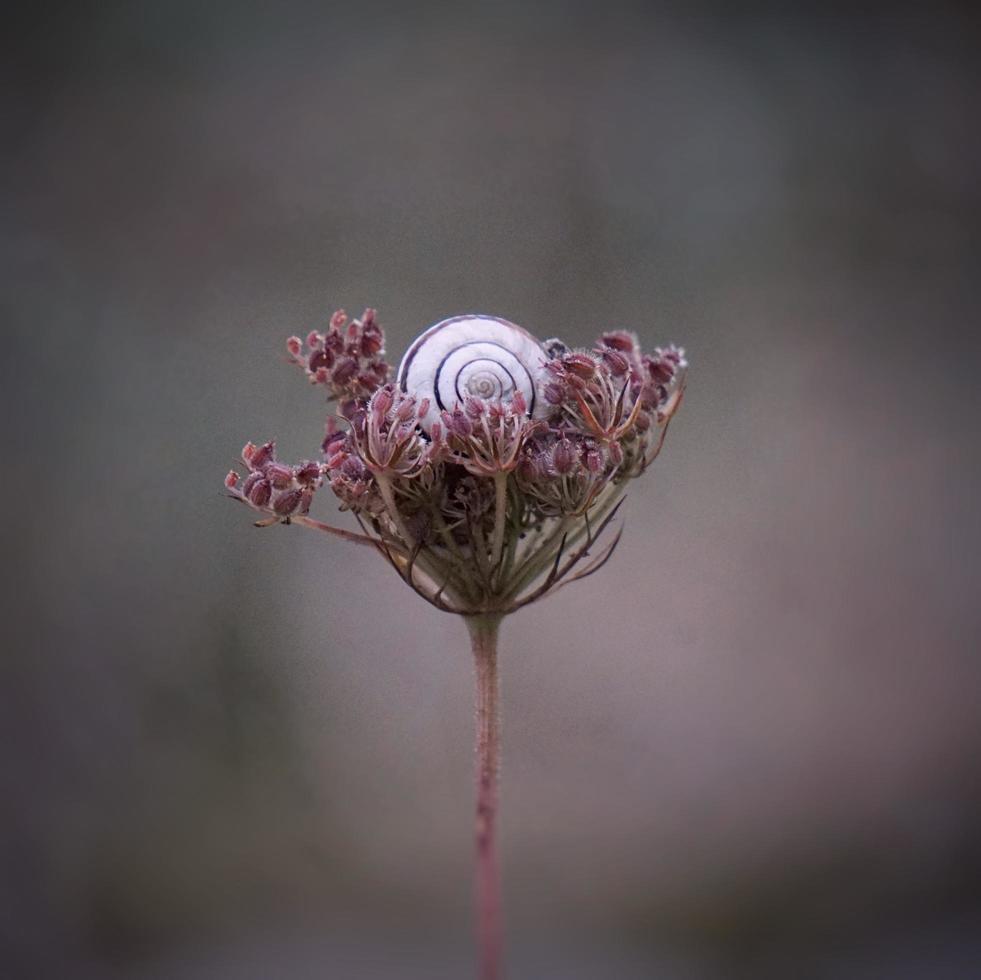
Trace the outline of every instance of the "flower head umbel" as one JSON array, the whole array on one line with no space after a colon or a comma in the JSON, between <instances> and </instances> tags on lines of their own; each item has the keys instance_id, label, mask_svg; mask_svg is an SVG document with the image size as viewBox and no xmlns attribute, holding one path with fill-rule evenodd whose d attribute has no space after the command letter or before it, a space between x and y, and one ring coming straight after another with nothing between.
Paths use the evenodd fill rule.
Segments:
<instances>
[{"instance_id":1,"label":"flower head umbel","mask_svg":"<svg viewBox=\"0 0 981 980\"><path fill-rule=\"evenodd\" d=\"M384 334L370 308L350 322L342 311L333 314L325 331L288 339L288 354L313 383L324 386L337 411L328 419L321 460L289 465L277 459L274 442L244 447L240 467L225 478L228 493L260 513L259 525L299 522L374 548L388 560L406 582L438 608L469 616L510 612L598 569L610 557L619 537L602 547L597 544L622 502L627 481L641 474L659 453L669 423L681 402L687 366L682 349L671 346L644 353L634 335L625 331L604 332L590 350L571 350L558 340L542 345L519 327L492 317L458 317L433 327L412 346L395 381L384 357ZM359 523L360 533L333 527L308 516L313 499L324 483Z\"/></svg>"}]
</instances>

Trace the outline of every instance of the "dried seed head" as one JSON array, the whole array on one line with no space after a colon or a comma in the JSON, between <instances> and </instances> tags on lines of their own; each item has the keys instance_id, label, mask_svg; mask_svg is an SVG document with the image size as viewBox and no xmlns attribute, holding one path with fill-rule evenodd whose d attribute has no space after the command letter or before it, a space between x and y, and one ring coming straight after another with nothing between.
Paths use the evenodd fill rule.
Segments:
<instances>
[{"instance_id":1,"label":"dried seed head","mask_svg":"<svg viewBox=\"0 0 981 980\"><path fill-rule=\"evenodd\" d=\"M308 460L292 465L277 460L274 441L243 447L244 475L233 470L224 478L227 493L266 515L260 523L291 522L332 529L305 516L325 480L341 506L357 514L365 535L386 554L405 580L434 604L459 612L506 612L552 590L582 560L582 575L604 562L609 553L593 546L615 512L626 481L641 474L659 452L667 424L681 402L687 364L682 349L670 346L643 353L634 334L619 329L602 334L592 351L572 350L556 339L543 345L521 328L495 317L459 316L426 331L409 350L395 386L384 356L384 335L372 308L353 321L338 309L324 330L286 340L288 357L336 402L336 413L328 420L322 444L323 462Z\"/></svg>"}]
</instances>

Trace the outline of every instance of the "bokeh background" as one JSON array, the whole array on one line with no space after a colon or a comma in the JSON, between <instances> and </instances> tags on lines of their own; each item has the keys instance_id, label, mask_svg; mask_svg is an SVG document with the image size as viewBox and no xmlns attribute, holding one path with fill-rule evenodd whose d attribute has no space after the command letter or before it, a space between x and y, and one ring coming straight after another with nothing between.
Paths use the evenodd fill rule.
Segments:
<instances>
[{"instance_id":1,"label":"bokeh background","mask_svg":"<svg viewBox=\"0 0 981 980\"><path fill-rule=\"evenodd\" d=\"M979 21L969 6L586 3L195 3L181 1L24 6L7 33L2 243L4 463L0 973L5 979L460 978L470 975L471 669L463 624L424 605L375 557L297 528L252 529L247 511L221 498L220 481L244 440L276 436L287 459L313 453L322 433L323 402L282 359L284 337L321 325L334 307L378 306L394 360L424 326L462 310L502 314L540 334L585 344L606 327L630 326L647 344L684 343L693 365L687 398L654 472L631 492L621 550L602 574L512 618L504 627L503 856L513 978L963 978L978 968L981 903L978 431Z\"/></svg>"}]
</instances>

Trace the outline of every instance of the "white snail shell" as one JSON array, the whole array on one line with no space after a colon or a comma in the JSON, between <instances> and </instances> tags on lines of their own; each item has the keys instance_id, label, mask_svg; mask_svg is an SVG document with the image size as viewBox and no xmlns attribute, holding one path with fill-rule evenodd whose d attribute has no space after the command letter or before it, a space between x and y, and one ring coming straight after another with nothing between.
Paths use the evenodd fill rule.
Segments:
<instances>
[{"instance_id":1,"label":"white snail shell","mask_svg":"<svg viewBox=\"0 0 981 980\"><path fill-rule=\"evenodd\" d=\"M508 401L517 390L523 395L531 417L540 414L543 404L540 389L548 356L541 342L524 329L504 319L488 315L468 314L441 321L428 329L415 340L406 353L399 367L397 379L400 389L420 401L429 398L429 411L419 420L426 431L443 410L451 411L468 397Z\"/></svg>"}]
</instances>

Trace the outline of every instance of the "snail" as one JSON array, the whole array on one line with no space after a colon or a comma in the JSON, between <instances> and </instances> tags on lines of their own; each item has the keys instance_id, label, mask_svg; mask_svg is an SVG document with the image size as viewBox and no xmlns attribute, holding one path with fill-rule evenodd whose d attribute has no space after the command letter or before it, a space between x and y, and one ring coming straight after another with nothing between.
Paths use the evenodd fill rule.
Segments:
<instances>
[{"instance_id":1,"label":"snail","mask_svg":"<svg viewBox=\"0 0 981 980\"><path fill-rule=\"evenodd\" d=\"M415 340L406 353L397 372L398 388L420 400L429 399L428 410L419 422L426 431L443 410L451 411L468 397L508 401L517 390L523 395L530 417L540 413L543 401L539 394L548 355L540 341L524 329L499 317L475 314L466 314L441 321L428 329Z\"/></svg>"}]
</instances>

